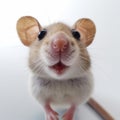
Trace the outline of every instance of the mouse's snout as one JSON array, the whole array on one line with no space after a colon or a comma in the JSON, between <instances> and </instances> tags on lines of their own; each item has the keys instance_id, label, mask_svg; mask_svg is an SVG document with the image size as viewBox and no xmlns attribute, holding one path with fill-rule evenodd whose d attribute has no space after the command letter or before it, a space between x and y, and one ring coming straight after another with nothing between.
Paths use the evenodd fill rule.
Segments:
<instances>
[{"instance_id":1,"label":"mouse's snout","mask_svg":"<svg viewBox=\"0 0 120 120\"><path fill-rule=\"evenodd\" d=\"M45 45L47 46L42 48L43 52L41 52L42 55L44 52L44 55L40 57L44 58L43 59L43 60L48 67L48 69L52 70L55 74L61 75L61 74L65 73L65 71L69 70L70 66L72 66L75 62L77 58L79 53L77 51L77 47L74 45L72 45L71 39L69 35L61 31L54 33L49 39L48 43L50 43Z\"/></svg>"},{"instance_id":2,"label":"mouse's snout","mask_svg":"<svg viewBox=\"0 0 120 120\"><path fill-rule=\"evenodd\" d=\"M60 33L56 34L55 36L53 36L51 44L51 46L54 52L65 52L69 47L69 43L68 38L63 34L65 33Z\"/></svg>"}]
</instances>

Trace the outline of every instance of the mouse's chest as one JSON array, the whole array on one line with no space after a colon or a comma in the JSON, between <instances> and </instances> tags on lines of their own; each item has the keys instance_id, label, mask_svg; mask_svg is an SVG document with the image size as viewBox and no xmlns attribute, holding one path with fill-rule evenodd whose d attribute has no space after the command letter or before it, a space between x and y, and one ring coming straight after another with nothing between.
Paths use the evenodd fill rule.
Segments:
<instances>
[{"instance_id":1,"label":"mouse's chest","mask_svg":"<svg viewBox=\"0 0 120 120\"><path fill-rule=\"evenodd\" d=\"M79 95L80 97L81 91L82 93L81 89L82 91L81 86L82 86L80 82L71 81L67 82L69 81L60 82L52 81L53 82L49 81L38 81L32 80L32 85L31 89L34 96L41 101L42 99L43 101L49 99L55 103L61 103L66 101L69 102L67 101L74 99L72 98L77 98Z\"/></svg>"}]
</instances>

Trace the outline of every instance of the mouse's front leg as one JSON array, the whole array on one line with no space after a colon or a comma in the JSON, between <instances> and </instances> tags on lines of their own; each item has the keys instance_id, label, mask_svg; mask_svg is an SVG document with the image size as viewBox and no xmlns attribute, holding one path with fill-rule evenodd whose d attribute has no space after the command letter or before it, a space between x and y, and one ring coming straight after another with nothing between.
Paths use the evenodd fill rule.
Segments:
<instances>
[{"instance_id":1,"label":"mouse's front leg","mask_svg":"<svg viewBox=\"0 0 120 120\"><path fill-rule=\"evenodd\" d=\"M74 115L76 108L75 104L74 106L73 104L63 116L63 120L73 120Z\"/></svg>"},{"instance_id":2,"label":"mouse's front leg","mask_svg":"<svg viewBox=\"0 0 120 120\"><path fill-rule=\"evenodd\" d=\"M58 117L58 113L54 111L51 107L49 103L48 103L44 106L46 113L46 120L59 120Z\"/></svg>"}]
</instances>

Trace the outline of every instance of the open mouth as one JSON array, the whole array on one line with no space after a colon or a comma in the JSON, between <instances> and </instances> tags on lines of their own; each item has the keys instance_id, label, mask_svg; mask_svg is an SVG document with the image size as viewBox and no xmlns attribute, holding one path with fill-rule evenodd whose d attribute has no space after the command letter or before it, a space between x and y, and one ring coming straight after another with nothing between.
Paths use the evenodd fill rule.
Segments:
<instances>
[{"instance_id":1,"label":"open mouth","mask_svg":"<svg viewBox=\"0 0 120 120\"><path fill-rule=\"evenodd\" d=\"M61 61L56 64L52 66L49 67L54 70L57 74L61 74L69 67L65 65L64 65Z\"/></svg>"}]
</instances>

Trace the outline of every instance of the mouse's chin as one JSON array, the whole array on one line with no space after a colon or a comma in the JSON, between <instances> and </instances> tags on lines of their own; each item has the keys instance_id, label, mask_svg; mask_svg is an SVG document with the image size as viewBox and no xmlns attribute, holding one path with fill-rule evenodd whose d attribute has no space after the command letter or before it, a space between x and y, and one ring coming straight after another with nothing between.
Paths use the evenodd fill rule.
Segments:
<instances>
[{"instance_id":1,"label":"mouse's chin","mask_svg":"<svg viewBox=\"0 0 120 120\"><path fill-rule=\"evenodd\" d=\"M58 75L61 75L65 73L65 71L70 67L65 65L61 62L61 61L56 64L48 67L53 71Z\"/></svg>"}]
</instances>

